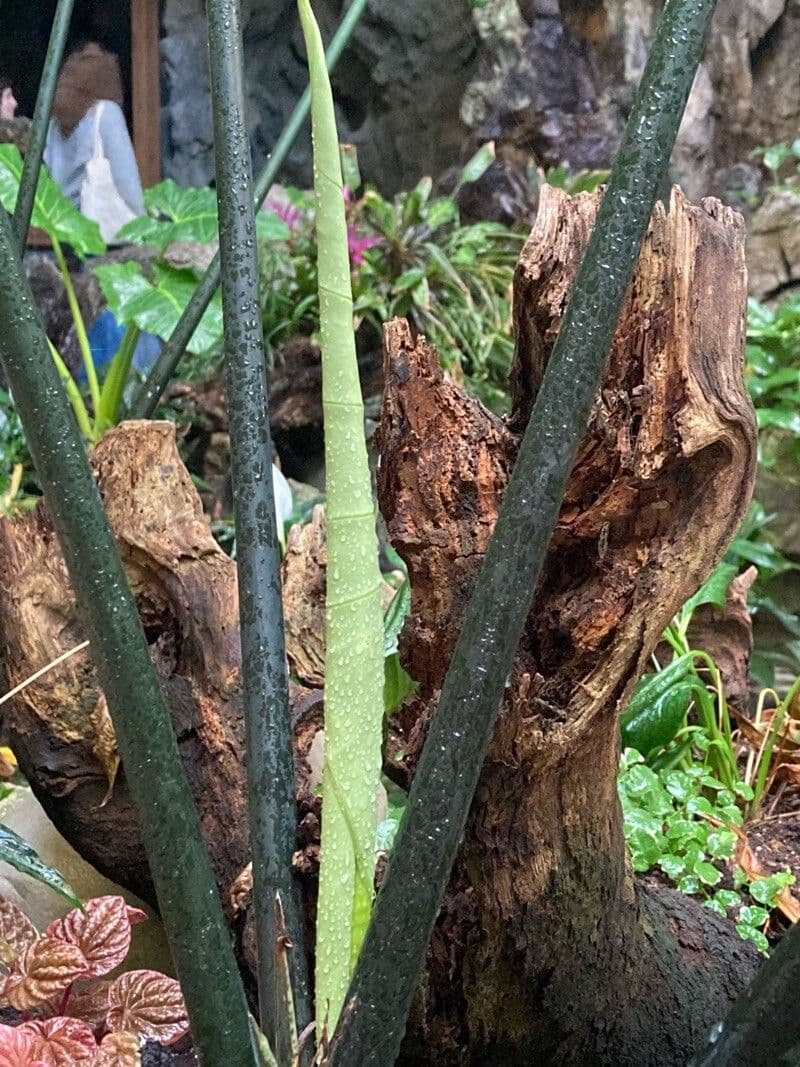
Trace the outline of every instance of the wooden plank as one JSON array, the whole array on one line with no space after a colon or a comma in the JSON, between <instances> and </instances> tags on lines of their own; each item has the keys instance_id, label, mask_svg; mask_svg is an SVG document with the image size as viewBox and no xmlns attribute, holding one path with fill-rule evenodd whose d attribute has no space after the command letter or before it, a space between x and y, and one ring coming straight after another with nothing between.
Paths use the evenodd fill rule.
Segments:
<instances>
[{"instance_id":1,"label":"wooden plank","mask_svg":"<svg viewBox=\"0 0 800 1067\"><path fill-rule=\"evenodd\" d=\"M131 30L133 141L142 183L146 187L157 183L161 177L159 8L159 0L131 0Z\"/></svg>"}]
</instances>

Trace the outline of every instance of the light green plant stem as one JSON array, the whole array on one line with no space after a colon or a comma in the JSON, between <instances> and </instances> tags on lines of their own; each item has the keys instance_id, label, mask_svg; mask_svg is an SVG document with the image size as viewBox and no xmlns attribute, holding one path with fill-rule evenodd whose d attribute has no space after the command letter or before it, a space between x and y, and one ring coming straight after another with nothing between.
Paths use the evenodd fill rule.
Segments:
<instances>
[{"instance_id":1,"label":"light green plant stem","mask_svg":"<svg viewBox=\"0 0 800 1067\"><path fill-rule=\"evenodd\" d=\"M98 435L117 422L124 389L128 378L134 354L140 335L140 328L134 323L130 323L127 327L119 348L113 359L102 386L99 408L96 415Z\"/></svg>"},{"instance_id":2,"label":"light green plant stem","mask_svg":"<svg viewBox=\"0 0 800 1067\"><path fill-rule=\"evenodd\" d=\"M82 314L67 263L60 243L57 237L51 232L50 236L57 264L63 279L80 349L86 370L93 407L96 415L100 407L100 389L86 329Z\"/></svg>"},{"instance_id":3,"label":"light green plant stem","mask_svg":"<svg viewBox=\"0 0 800 1067\"><path fill-rule=\"evenodd\" d=\"M341 166L332 95L320 33L308 0L299 0L299 11L308 54L312 99L312 122L322 350L327 508L327 553L325 704L325 754L320 883L317 926L316 995L318 1038L324 1025L332 1034L348 987L352 963L362 943L371 908L377 796L381 763L383 699L383 631L375 517L364 432L364 416L353 330L353 309Z\"/></svg>"},{"instance_id":4,"label":"light green plant stem","mask_svg":"<svg viewBox=\"0 0 800 1067\"><path fill-rule=\"evenodd\" d=\"M769 774L771 769L774 749L785 719L800 689L800 678L797 678L775 711L768 736L759 760L757 776L754 785L754 795L752 803L751 816L757 813L762 798L765 791Z\"/></svg>"},{"instance_id":5,"label":"light green plant stem","mask_svg":"<svg viewBox=\"0 0 800 1067\"><path fill-rule=\"evenodd\" d=\"M54 345L48 341L51 354L76 418L80 431L87 442L92 442L94 438L94 431L82 396L69 370Z\"/></svg>"}]
</instances>

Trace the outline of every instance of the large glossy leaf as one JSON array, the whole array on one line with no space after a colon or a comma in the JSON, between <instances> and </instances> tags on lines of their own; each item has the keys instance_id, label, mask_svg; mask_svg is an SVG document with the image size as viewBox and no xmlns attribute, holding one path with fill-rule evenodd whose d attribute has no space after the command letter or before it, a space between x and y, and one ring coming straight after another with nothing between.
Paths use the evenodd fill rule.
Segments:
<instances>
[{"instance_id":1,"label":"large glossy leaf","mask_svg":"<svg viewBox=\"0 0 800 1067\"><path fill-rule=\"evenodd\" d=\"M167 179L145 191L145 205L148 218L133 221L125 226L119 235L123 239L153 244L162 249L174 241L208 243L217 239L218 229L216 195L210 188L181 187L171 179Z\"/></svg>"},{"instance_id":2,"label":"large glossy leaf","mask_svg":"<svg viewBox=\"0 0 800 1067\"><path fill-rule=\"evenodd\" d=\"M48 865L44 863L28 843L12 830L0 824L0 859L21 872L29 875L38 881L48 886L75 906L80 907L81 903L73 890L58 872Z\"/></svg>"},{"instance_id":3,"label":"large glossy leaf","mask_svg":"<svg viewBox=\"0 0 800 1067\"><path fill-rule=\"evenodd\" d=\"M168 340L197 285L196 277L191 270L179 270L163 264L155 264L151 281L145 277L138 263L128 262L103 265L93 268L109 306L117 320L126 324L133 322L143 331ZM222 312L221 297L218 291L209 305L188 346L189 351L196 354L204 354L221 342L222 336Z\"/></svg>"},{"instance_id":4,"label":"large glossy leaf","mask_svg":"<svg viewBox=\"0 0 800 1067\"><path fill-rule=\"evenodd\" d=\"M694 595L685 603L683 611L691 614L698 607L704 604L712 604L716 606L724 606L728 589L732 580L737 575L739 568L733 564L722 562L715 569L706 581Z\"/></svg>"},{"instance_id":5,"label":"large glossy leaf","mask_svg":"<svg viewBox=\"0 0 800 1067\"><path fill-rule=\"evenodd\" d=\"M120 232L120 237L133 243L152 244L162 250L174 242L194 242L204 244L216 241L218 236L218 217L215 191L206 187L183 187L168 179L145 191L146 217L130 221ZM258 236L262 240L284 239L289 236L289 228L270 211L260 211L256 218Z\"/></svg>"},{"instance_id":6,"label":"large glossy leaf","mask_svg":"<svg viewBox=\"0 0 800 1067\"><path fill-rule=\"evenodd\" d=\"M55 236L61 244L68 244L80 258L93 254L102 254L106 248L97 223L83 216L68 198L63 195L59 187L47 170L42 166L37 187L31 221L32 226L43 230L51 237ZM19 150L12 144L1 144L0 149L0 201L5 211L12 212L16 203L23 163Z\"/></svg>"},{"instance_id":7,"label":"large glossy leaf","mask_svg":"<svg viewBox=\"0 0 800 1067\"><path fill-rule=\"evenodd\" d=\"M692 681L680 681L647 703L639 702L630 710L623 715L620 722L623 748L633 748L645 755L670 743L683 725L695 685Z\"/></svg>"}]
</instances>

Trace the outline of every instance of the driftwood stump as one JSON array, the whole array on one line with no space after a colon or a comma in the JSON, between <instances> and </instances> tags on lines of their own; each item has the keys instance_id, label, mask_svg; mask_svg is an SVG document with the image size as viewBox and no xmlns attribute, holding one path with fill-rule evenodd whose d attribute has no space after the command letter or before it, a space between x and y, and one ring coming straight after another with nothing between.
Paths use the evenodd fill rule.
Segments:
<instances>
[{"instance_id":1,"label":"driftwood stump","mask_svg":"<svg viewBox=\"0 0 800 1067\"><path fill-rule=\"evenodd\" d=\"M240 683L240 648L236 565L214 541L197 491L179 455L171 422L128 422L108 432L92 452L91 460L103 501L130 582L175 729L182 761L197 807L226 915L237 935L238 957L249 984L255 974L254 920L247 906L248 829L246 811L244 729ZM153 904L157 903L124 772L118 765L114 733L89 652L85 649L29 686L6 706L3 727L29 783L59 832L98 870ZM9 688L82 642L84 635L66 568L44 503L20 519L0 521L0 654ZM319 830L318 801L309 788L312 769L306 758L315 730L312 717L297 710L297 777L302 833L310 856L298 852L298 873L312 870ZM292 688L292 697L312 707L304 691ZM303 658L289 641L290 656Z\"/></svg>"},{"instance_id":2,"label":"driftwood stump","mask_svg":"<svg viewBox=\"0 0 800 1067\"><path fill-rule=\"evenodd\" d=\"M752 974L752 953L714 916L679 894L638 892L626 856L616 784L619 753L618 714L671 616L705 579L736 530L750 497L755 465L755 420L742 383L746 282L741 219L713 199L692 207L676 189L668 209L657 205L583 443L580 448L470 816L469 827L430 947L428 977L406 1043L404 1063L683 1065L691 1051ZM547 189L516 273L513 299L517 346L512 373L513 411L505 424L442 377L435 352L398 320L387 325L385 339L386 391L380 435L379 500L391 541L409 566L413 604L400 646L404 663L421 688L403 712L412 766L423 740L425 722L440 690L477 569L493 528L519 438L528 419L596 211L599 197Z\"/></svg>"},{"instance_id":3,"label":"driftwood stump","mask_svg":"<svg viewBox=\"0 0 800 1067\"><path fill-rule=\"evenodd\" d=\"M669 207L656 210L541 578L458 861L430 947L428 973L412 1014L404 1063L681 1065L752 974L753 954L725 923L683 896L638 888L627 863L617 796L618 713L671 615L705 578L733 534L745 510L755 471L755 425L741 378L746 288L741 220L714 200L693 207L676 191ZM412 773L464 611L596 211L597 197L547 190L515 278L516 355L512 372L513 411L500 421L442 376L434 351L398 320L385 333L386 393L380 435L379 496L392 542L409 564L414 605L402 638L402 659L420 687L396 717L406 739L406 770ZM238 928L242 962L252 964L252 928L247 922L246 833L235 566L214 544L168 426L137 423L112 430L95 450L93 463L164 687L227 913ZM82 652L12 701L5 724L25 773L60 831L100 869L149 898L152 891L122 770L117 773L108 721L89 658ZM0 522L0 648L11 684L82 640L79 618L46 512L42 506L22 520ZM304 760L297 762L302 825L298 868L313 875L319 810L308 796ZM297 742L304 746L318 727L319 702L311 695L302 705L317 708Z\"/></svg>"},{"instance_id":4,"label":"driftwood stump","mask_svg":"<svg viewBox=\"0 0 800 1067\"><path fill-rule=\"evenodd\" d=\"M213 540L194 487L178 455L170 423L128 423L109 433L93 451L92 463L171 712L182 755L207 839L219 843L212 858L220 885L230 884L247 863L243 762L243 730L238 695L240 651L235 567ZM122 768L118 772L113 732L88 651L79 653L23 691L7 708L4 725L22 768L57 828L92 864L150 901L153 890ZM25 517L0 523L0 601L2 605L2 654L9 684L14 684L83 640L83 632L64 562L43 504Z\"/></svg>"}]
</instances>

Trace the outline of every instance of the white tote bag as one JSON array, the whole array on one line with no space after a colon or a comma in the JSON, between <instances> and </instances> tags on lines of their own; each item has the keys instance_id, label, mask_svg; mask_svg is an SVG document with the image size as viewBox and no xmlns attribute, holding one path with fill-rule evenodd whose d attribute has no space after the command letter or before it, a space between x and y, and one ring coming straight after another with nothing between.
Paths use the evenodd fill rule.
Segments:
<instances>
[{"instance_id":1,"label":"white tote bag","mask_svg":"<svg viewBox=\"0 0 800 1067\"><path fill-rule=\"evenodd\" d=\"M114 181L109 161L104 154L100 129L100 123L104 106L102 102L96 105L92 156L86 164L85 175L81 188L80 201L81 210L84 215L98 223L103 239L108 243L112 242L123 225L136 217L134 213L118 191Z\"/></svg>"}]
</instances>

